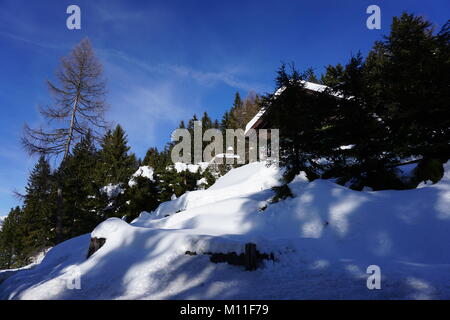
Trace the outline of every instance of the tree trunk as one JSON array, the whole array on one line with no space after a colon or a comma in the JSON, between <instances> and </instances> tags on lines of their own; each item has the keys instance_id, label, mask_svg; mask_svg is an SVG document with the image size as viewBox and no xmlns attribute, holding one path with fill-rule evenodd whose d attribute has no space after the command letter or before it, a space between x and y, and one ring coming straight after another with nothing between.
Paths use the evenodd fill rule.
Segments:
<instances>
[{"instance_id":1,"label":"tree trunk","mask_svg":"<svg viewBox=\"0 0 450 320\"><path fill-rule=\"evenodd\" d=\"M62 183L60 174L58 174L57 181L57 188L56 211L56 217L55 238L56 244L60 243L64 240L63 229L63 204ZM60 172L64 172L64 165L65 161L69 154L71 142L73 138L73 133L75 122L75 118L78 106L79 97L79 93L78 93L74 103L71 117L71 121L69 129L69 132L67 140L64 155L60 167Z\"/></svg>"},{"instance_id":2,"label":"tree trunk","mask_svg":"<svg viewBox=\"0 0 450 320\"><path fill-rule=\"evenodd\" d=\"M63 199L61 183L61 179L58 173L57 182L57 189L56 210L56 216L55 237L55 241L57 245L63 241L63 219L62 215L63 207Z\"/></svg>"}]
</instances>

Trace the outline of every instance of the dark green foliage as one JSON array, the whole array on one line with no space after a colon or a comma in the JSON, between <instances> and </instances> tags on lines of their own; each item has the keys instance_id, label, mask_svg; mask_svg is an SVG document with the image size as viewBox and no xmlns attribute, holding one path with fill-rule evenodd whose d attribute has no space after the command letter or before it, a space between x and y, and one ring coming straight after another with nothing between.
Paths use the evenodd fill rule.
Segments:
<instances>
[{"instance_id":1,"label":"dark green foliage","mask_svg":"<svg viewBox=\"0 0 450 320\"><path fill-rule=\"evenodd\" d=\"M283 184L280 186L276 186L271 189L275 192L275 194L271 201L272 203L276 203L280 201L280 200L284 200L288 198L292 198L294 197L291 190L288 185L289 184Z\"/></svg>"},{"instance_id":2,"label":"dark green foliage","mask_svg":"<svg viewBox=\"0 0 450 320\"><path fill-rule=\"evenodd\" d=\"M10 212L3 224L3 228L0 234L0 268L8 268L19 267L27 264L31 261L31 257L35 256L38 252L54 244L55 212L54 208L55 198L54 179L49 165L45 157L41 157L30 174L26 188L26 193L23 198L25 203L23 208L17 207Z\"/></svg>"},{"instance_id":3,"label":"dark green foliage","mask_svg":"<svg viewBox=\"0 0 450 320\"><path fill-rule=\"evenodd\" d=\"M45 158L41 156L30 174L26 188L26 193L23 197L24 203L24 208L17 207L11 211L4 221L2 230L0 234L0 268L6 268L19 267L27 264L31 261L30 259L42 250L55 244L54 230L55 226L55 197L56 199L54 180L49 164Z\"/></svg>"},{"instance_id":4,"label":"dark green foliage","mask_svg":"<svg viewBox=\"0 0 450 320\"><path fill-rule=\"evenodd\" d=\"M22 240L25 247L29 249L29 252L25 252L25 255L30 254L37 249L48 247L55 243L54 233L52 230L55 226L55 187L54 180L49 163L42 155L30 174L26 188L26 193L24 197L24 208L22 213L21 224Z\"/></svg>"},{"instance_id":5,"label":"dark green foliage","mask_svg":"<svg viewBox=\"0 0 450 320\"><path fill-rule=\"evenodd\" d=\"M316 164L313 160L330 151L323 148L328 147L324 143L328 137L329 119L332 114L329 100L334 100L327 95L314 95L309 93L304 87L301 81L303 79L301 74L291 66L291 70L288 72L285 65L282 65L279 70L277 78L277 88L285 88L282 94L277 96L271 95L264 97L261 105L267 110L266 115L267 119L270 119L270 128L280 128L280 164L287 169L285 174L290 175L295 174L301 171L305 171L312 180L316 171Z\"/></svg>"},{"instance_id":6,"label":"dark green foliage","mask_svg":"<svg viewBox=\"0 0 450 320\"><path fill-rule=\"evenodd\" d=\"M313 69L312 68L308 68L305 72L305 73L304 77L306 81L318 84L320 84L320 82L315 74Z\"/></svg>"},{"instance_id":7,"label":"dark green foliage","mask_svg":"<svg viewBox=\"0 0 450 320\"><path fill-rule=\"evenodd\" d=\"M230 121L228 129L234 129L241 128L246 125L242 122L242 118L241 115L243 111L243 106L244 108L243 102L240 96L239 92L236 92L234 102L232 107L230 111Z\"/></svg>"},{"instance_id":8,"label":"dark green foliage","mask_svg":"<svg viewBox=\"0 0 450 320\"><path fill-rule=\"evenodd\" d=\"M104 219L101 208L102 202L99 202L101 182L95 180L95 169L99 159L99 154L94 144L92 136L88 133L74 148L72 153L65 161L63 168L58 171L63 184L64 196L64 238L67 239L82 234L90 232L98 223Z\"/></svg>"},{"instance_id":9,"label":"dark green foliage","mask_svg":"<svg viewBox=\"0 0 450 320\"><path fill-rule=\"evenodd\" d=\"M126 189L124 196L127 200L122 210L123 215L128 223L130 222L139 216L140 213L144 212L151 212L155 210L160 203L159 198L159 187L158 183L147 178L139 176L134 178L132 186Z\"/></svg>"},{"instance_id":10,"label":"dark green foliage","mask_svg":"<svg viewBox=\"0 0 450 320\"><path fill-rule=\"evenodd\" d=\"M202 128L203 130L207 130L213 128L213 123L211 119L207 113L208 112L204 112L203 116L201 120L202 124Z\"/></svg>"},{"instance_id":11,"label":"dark green foliage","mask_svg":"<svg viewBox=\"0 0 450 320\"><path fill-rule=\"evenodd\" d=\"M347 65L328 66L321 80L329 89L322 93L308 91L303 88L302 80L312 77L310 69L302 75L293 67L288 71L284 64L280 69L276 80L277 88L285 88L279 96L267 95L263 100L263 105L268 111L266 115L271 127L280 129L281 165L286 168L286 180L292 179L298 172L305 171L310 180L318 178L335 178L338 182L357 190L369 185L375 190L411 188L410 183L397 178L395 166L410 159L438 159L432 169L418 169L418 180L429 179L436 181L442 176L438 166L450 158L449 80L450 73L449 44L449 23L445 25L439 33L434 34L431 24L420 17L404 14L399 18L394 18L391 33L382 41L376 43L365 61L360 53L351 58Z\"/></svg>"},{"instance_id":12,"label":"dark green foliage","mask_svg":"<svg viewBox=\"0 0 450 320\"><path fill-rule=\"evenodd\" d=\"M170 154L166 151L159 152L157 148L150 148L147 152L144 159L142 163L143 166L149 166L153 168L158 171L163 170L169 165L170 159Z\"/></svg>"},{"instance_id":13,"label":"dark green foliage","mask_svg":"<svg viewBox=\"0 0 450 320\"><path fill-rule=\"evenodd\" d=\"M193 173L188 170L180 172L178 172L174 169L169 169L159 173L160 185L160 202L169 201L174 194L177 198L182 195L187 191L192 191L198 189L197 183L202 177L201 173L197 171L198 172Z\"/></svg>"},{"instance_id":14,"label":"dark green foliage","mask_svg":"<svg viewBox=\"0 0 450 320\"><path fill-rule=\"evenodd\" d=\"M0 232L0 269L6 269L18 267L25 265L29 262L26 252L30 250L25 247L22 235L23 233L23 225L22 221L23 213L20 207L16 207L14 210L13 208L3 222L1 231Z\"/></svg>"},{"instance_id":15,"label":"dark green foliage","mask_svg":"<svg viewBox=\"0 0 450 320\"><path fill-rule=\"evenodd\" d=\"M321 83L327 86L331 87L335 87L341 83L341 80L343 76L344 71L344 67L340 64L335 65L337 66L328 65L326 68L326 72L321 78Z\"/></svg>"},{"instance_id":16,"label":"dark green foliage","mask_svg":"<svg viewBox=\"0 0 450 320\"><path fill-rule=\"evenodd\" d=\"M420 17L404 13L400 18L394 18L391 28L391 33L383 41L377 42L367 58L367 69L368 85L372 93L372 101L378 114L385 122L386 126L390 128L390 139L393 151L401 157L420 156L424 157L448 159L450 155L449 143L450 137L450 119L448 111L450 106L450 91L448 87L450 80L450 59L448 22L436 36L433 32L433 26L427 21Z\"/></svg>"},{"instance_id":17,"label":"dark green foliage","mask_svg":"<svg viewBox=\"0 0 450 320\"><path fill-rule=\"evenodd\" d=\"M102 141L97 172L98 175L96 180L102 185L106 185L110 183L115 184L122 182L127 181L132 174L138 169L137 162L134 154L129 154L130 147L127 144L127 138L125 133L121 126L117 125L114 131L109 131L105 136Z\"/></svg>"},{"instance_id":18,"label":"dark green foliage","mask_svg":"<svg viewBox=\"0 0 450 320\"><path fill-rule=\"evenodd\" d=\"M220 127L223 133L225 130L231 128L231 118L229 112L225 112L222 118L221 122Z\"/></svg>"},{"instance_id":19,"label":"dark green foliage","mask_svg":"<svg viewBox=\"0 0 450 320\"><path fill-rule=\"evenodd\" d=\"M414 181L418 183L429 180L435 183L439 181L443 176L444 174L443 162L439 159L427 158L423 158L418 164L418 165L414 171Z\"/></svg>"},{"instance_id":20,"label":"dark green foliage","mask_svg":"<svg viewBox=\"0 0 450 320\"><path fill-rule=\"evenodd\" d=\"M213 185L214 184L216 180L215 176L214 176L209 168L208 168L203 172L203 176L206 180L207 184L206 183L206 188Z\"/></svg>"}]
</instances>

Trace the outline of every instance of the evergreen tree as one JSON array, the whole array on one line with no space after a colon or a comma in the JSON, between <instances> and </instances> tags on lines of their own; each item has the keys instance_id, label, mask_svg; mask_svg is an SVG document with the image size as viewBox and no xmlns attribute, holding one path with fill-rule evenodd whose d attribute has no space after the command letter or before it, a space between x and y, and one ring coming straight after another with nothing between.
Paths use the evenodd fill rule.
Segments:
<instances>
[{"instance_id":1,"label":"evergreen tree","mask_svg":"<svg viewBox=\"0 0 450 320\"><path fill-rule=\"evenodd\" d=\"M306 81L314 83L319 84L320 82L316 76L313 69L312 68L308 68L305 72L305 73L304 77Z\"/></svg>"},{"instance_id":2,"label":"evergreen tree","mask_svg":"<svg viewBox=\"0 0 450 320\"><path fill-rule=\"evenodd\" d=\"M160 153L159 153L157 148L153 147L151 148L149 148L142 163L142 165L147 166L149 166L156 170L160 168L161 165L160 160Z\"/></svg>"},{"instance_id":3,"label":"evergreen tree","mask_svg":"<svg viewBox=\"0 0 450 320\"><path fill-rule=\"evenodd\" d=\"M117 125L114 131L108 131L104 137L101 145L101 149L99 153L99 163L97 171L97 180L99 184L105 186L109 184L115 184L126 183L134 172L137 170L137 161L134 154L129 154L130 149L125 132L120 125Z\"/></svg>"},{"instance_id":4,"label":"evergreen tree","mask_svg":"<svg viewBox=\"0 0 450 320\"><path fill-rule=\"evenodd\" d=\"M194 122L199 121L199 119L198 119L196 114L194 114L192 118L188 121L188 125L187 128L190 132L193 137L194 129Z\"/></svg>"},{"instance_id":5,"label":"evergreen tree","mask_svg":"<svg viewBox=\"0 0 450 320\"><path fill-rule=\"evenodd\" d=\"M126 190L124 197L126 201L121 211L121 215L125 217L126 221L130 222L139 216L140 213L144 212L151 212L157 208L160 203L159 199L160 197L159 190L160 190L158 181L152 180L145 177L140 176L133 178L133 184L128 188Z\"/></svg>"},{"instance_id":6,"label":"evergreen tree","mask_svg":"<svg viewBox=\"0 0 450 320\"><path fill-rule=\"evenodd\" d=\"M352 57L346 66L339 83L334 88L334 93L341 96L337 103L333 112L333 129L329 131L334 152L330 158L333 162L329 174L339 177L338 183L345 184L351 181L349 186L354 189L360 190L365 186L371 186L374 190L388 188L398 189L403 187L400 180L396 178L390 167L395 158L394 154L389 150L388 131L386 127L376 114L376 109L370 97L372 93L368 90L365 66L362 56L359 52L356 56ZM339 146L351 146L343 149Z\"/></svg>"},{"instance_id":7,"label":"evergreen tree","mask_svg":"<svg viewBox=\"0 0 450 320\"><path fill-rule=\"evenodd\" d=\"M24 204L23 217L21 218L23 243L26 248L26 254L31 254L35 251L55 244L55 239L54 228L56 227L55 214L56 191L53 177L49 163L44 156L41 156L32 171L28 179L28 183L26 187L26 193L24 197Z\"/></svg>"},{"instance_id":8,"label":"evergreen tree","mask_svg":"<svg viewBox=\"0 0 450 320\"><path fill-rule=\"evenodd\" d=\"M331 104L327 103L321 103L317 95L309 94L304 87L302 76L292 64L289 72L284 64L279 68L276 80L277 88L286 88L283 92L276 97L272 94L265 97L262 102L262 107L266 109L266 118L270 120L270 125L275 128L279 128L281 134L280 139L280 164L286 168L286 180L290 179L302 170L306 172L309 178L313 179L317 177L316 169L317 165L314 161L321 154L323 148L321 142L323 141L322 136L326 133L324 119L329 119L326 108Z\"/></svg>"},{"instance_id":9,"label":"evergreen tree","mask_svg":"<svg viewBox=\"0 0 450 320\"><path fill-rule=\"evenodd\" d=\"M96 184L99 188L100 192L95 200L97 211L101 212L100 216L105 218L112 217L123 217L126 213L126 202L130 199L127 199L126 192L130 178L138 170L138 164L134 154L129 154L130 147L128 146L127 139L125 132L119 124L113 131L108 131L103 139L99 153L99 159L96 168L95 178ZM108 193L107 190L113 191Z\"/></svg>"},{"instance_id":10,"label":"evergreen tree","mask_svg":"<svg viewBox=\"0 0 450 320\"><path fill-rule=\"evenodd\" d=\"M321 76L321 83L332 88L334 88L340 84L342 80L342 78L344 71L344 67L340 64L335 65L337 66L328 65L326 68L326 72L325 74Z\"/></svg>"},{"instance_id":11,"label":"evergreen tree","mask_svg":"<svg viewBox=\"0 0 450 320\"><path fill-rule=\"evenodd\" d=\"M421 17L417 17L411 14L404 13L401 17L393 19L390 34L382 41L376 43L367 60L367 70L370 88L373 92L373 100L377 107L377 113L390 129L390 138L395 152L401 157L420 156L424 158L436 158L444 161L450 157L450 151L448 142L450 138L450 121L448 116L449 102L449 92L448 87L450 70L449 49L449 36L448 23L436 36L433 32L433 25Z\"/></svg>"},{"instance_id":12,"label":"evergreen tree","mask_svg":"<svg viewBox=\"0 0 450 320\"><path fill-rule=\"evenodd\" d=\"M22 266L27 264L29 260L27 256L27 251L23 242L22 219L23 215L20 207L17 207L11 210L3 222L1 231L0 232L0 269L8 269Z\"/></svg>"},{"instance_id":13,"label":"evergreen tree","mask_svg":"<svg viewBox=\"0 0 450 320\"><path fill-rule=\"evenodd\" d=\"M240 92L236 92L233 105L230 111L230 120L229 125L230 125L229 129L233 129L242 128L243 123L242 121L242 117L241 117L244 105L239 93Z\"/></svg>"},{"instance_id":14,"label":"evergreen tree","mask_svg":"<svg viewBox=\"0 0 450 320\"><path fill-rule=\"evenodd\" d=\"M223 116L221 121L220 128L224 134L226 129L231 129L232 127L230 113L227 111L226 111Z\"/></svg>"},{"instance_id":15,"label":"evergreen tree","mask_svg":"<svg viewBox=\"0 0 450 320\"><path fill-rule=\"evenodd\" d=\"M211 119L207 113L206 111L205 111L201 120L202 124L202 130L205 131L209 129L213 128L213 123Z\"/></svg>"},{"instance_id":16,"label":"evergreen tree","mask_svg":"<svg viewBox=\"0 0 450 320\"><path fill-rule=\"evenodd\" d=\"M65 233L67 238L76 236L90 232L100 222L105 218L102 214L102 202L99 203L101 185L95 180L95 167L99 157L92 135L89 132L80 142L76 144L71 155L67 159L64 168L61 172L65 193L64 215L65 219Z\"/></svg>"}]
</instances>

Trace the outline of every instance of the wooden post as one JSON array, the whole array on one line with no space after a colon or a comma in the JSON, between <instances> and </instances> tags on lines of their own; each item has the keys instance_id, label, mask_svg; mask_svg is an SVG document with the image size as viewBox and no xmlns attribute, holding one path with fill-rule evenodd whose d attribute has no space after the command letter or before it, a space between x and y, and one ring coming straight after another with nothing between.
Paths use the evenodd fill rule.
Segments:
<instances>
[{"instance_id":1,"label":"wooden post","mask_svg":"<svg viewBox=\"0 0 450 320\"><path fill-rule=\"evenodd\" d=\"M252 271L257 269L257 257L256 244L251 243L247 243L245 246L245 267L247 271Z\"/></svg>"}]
</instances>

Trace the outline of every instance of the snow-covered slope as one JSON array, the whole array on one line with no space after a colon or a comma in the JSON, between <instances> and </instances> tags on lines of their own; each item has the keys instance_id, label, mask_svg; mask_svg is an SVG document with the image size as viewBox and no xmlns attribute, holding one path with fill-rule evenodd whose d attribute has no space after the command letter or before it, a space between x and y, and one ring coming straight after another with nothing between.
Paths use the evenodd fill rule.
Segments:
<instances>
[{"instance_id":1,"label":"snow-covered slope","mask_svg":"<svg viewBox=\"0 0 450 320\"><path fill-rule=\"evenodd\" d=\"M277 185L280 174L279 169L260 163L253 163L229 172L207 190L190 192L177 199L163 204L153 213L144 213L131 224L113 218L98 226L91 234L69 240L50 250L43 262L32 269L20 271L0 284L0 298L9 299L235 299L388 298L392 299L415 298L450 298L450 162L446 166L446 176L437 184L413 190L402 191L356 192L324 180L309 183L303 175L299 175L290 185L295 197L275 203L269 202L273 195L271 187ZM266 261L263 267L253 272L246 272L242 267L211 263L207 255L187 256L185 252L241 252L247 242L254 242L260 251L274 254L277 261ZM369 265L379 265L382 273L381 290L369 290L366 285L367 275L366 270ZM87 260L86 256L90 237L106 238L106 244ZM75 278L80 279L81 289L68 289L67 282Z\"/></svg>"}]
</instances>

